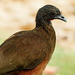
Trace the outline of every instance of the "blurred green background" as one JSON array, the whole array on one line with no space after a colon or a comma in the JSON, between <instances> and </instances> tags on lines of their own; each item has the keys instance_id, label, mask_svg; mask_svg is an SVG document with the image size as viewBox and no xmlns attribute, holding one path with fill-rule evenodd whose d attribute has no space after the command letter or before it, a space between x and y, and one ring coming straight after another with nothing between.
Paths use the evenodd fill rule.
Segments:
<instances>
[{"instance_id":1,"label":"blurred green background","mask_svg":"<svg viewBox=\"0 0 75 75\"><path fill-rule=\"evenodd\" d=\"M4 39L5 40L14 33L22 30L30 30L34 28L35 28L35 17L38 9L43 6L47 4L49 4L54 5L60 9L62 13L67 19L67 23L61 22L60 20L56 20L52 21L53 26L56 32L57 41L55 50L53 54L52 58L49 63L48 66L49 67L45 70L43 75L75 75L75 57L74 59L75 55L75 0L0 0L0 43L1 45L3 41L4 43Z\"/></svg>"}]
</instances>

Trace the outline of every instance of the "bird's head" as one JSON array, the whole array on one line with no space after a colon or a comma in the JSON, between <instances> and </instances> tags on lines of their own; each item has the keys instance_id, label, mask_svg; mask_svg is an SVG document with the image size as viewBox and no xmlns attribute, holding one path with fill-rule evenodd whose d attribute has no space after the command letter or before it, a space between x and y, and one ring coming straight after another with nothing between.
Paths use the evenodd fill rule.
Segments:
<instances>
[{"instance_id":1,"label":"bird's head","mask_svg":"<svg viewBox=\"0 0 75 75\"><path fill-rule=\"evenodd\" d=\"M45 6L39 9L36 17L36 21L42 22L40 21L49 22L50 22L50 21L55 19L59 19L66 22L67 21L65 17L63 16L58 8L52 5L45 5Z\"/></svg>"}]
</instances>

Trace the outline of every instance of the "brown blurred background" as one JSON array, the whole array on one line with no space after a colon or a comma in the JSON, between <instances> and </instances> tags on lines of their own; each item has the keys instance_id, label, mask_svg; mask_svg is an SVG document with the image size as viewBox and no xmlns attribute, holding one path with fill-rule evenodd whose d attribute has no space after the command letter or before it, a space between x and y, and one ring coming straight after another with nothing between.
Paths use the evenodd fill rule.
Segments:
<instances>
[{"instance_id":1,"label":"brown blurred background","mask_svg":"<svg viewBox=\"0 0 75 75\"><path fill-rule=\"evenodd\" d=\"M62 13L67 19L67 23L65 23L59 20L58 21L56 20L52 21L53 25L53 26L55 29L57 37L57 44L66 50L73 51L71 50L75 50L75 0L0 0L0 38L1 40L2 38L2 42L0 39L0 44L1 43L8 37L14 33L21 30L29 30L35 28L35 17L38 9L43 6L47 4L49 4L54 5L60 9Z\"/></svg>"}]
</instances>

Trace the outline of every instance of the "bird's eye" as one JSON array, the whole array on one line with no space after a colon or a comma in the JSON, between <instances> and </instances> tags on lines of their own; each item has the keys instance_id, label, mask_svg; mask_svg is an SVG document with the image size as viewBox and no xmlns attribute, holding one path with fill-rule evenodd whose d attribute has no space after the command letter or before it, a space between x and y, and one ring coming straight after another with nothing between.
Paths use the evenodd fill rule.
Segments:
<instances>
[{"instance_id":1,"label":"bird's eye","mask_svg":"<svg viewBox=\"0 0 75 75\"><path fill-rule=\"evenodd\" d=\"M56 12L51 12L51 15L56 15Z\"/></svg>"}]
</instances>

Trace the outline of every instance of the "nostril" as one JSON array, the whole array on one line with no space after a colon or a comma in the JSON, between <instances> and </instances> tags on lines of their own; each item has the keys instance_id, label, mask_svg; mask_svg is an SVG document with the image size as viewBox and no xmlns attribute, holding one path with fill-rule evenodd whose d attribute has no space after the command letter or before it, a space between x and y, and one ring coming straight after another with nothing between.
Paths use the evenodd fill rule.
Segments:
<instances>
[{"instance_id":1,"label":"nostril","mask_svg":"<svg viewBox=\"0 0 75 75\"><path fill-rule=\"evenodd\" d=\"M63 15L62 18L64 18Z\"/></svg>"}]
</instances>

